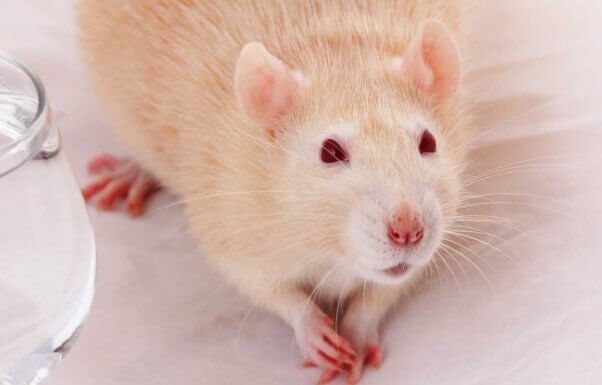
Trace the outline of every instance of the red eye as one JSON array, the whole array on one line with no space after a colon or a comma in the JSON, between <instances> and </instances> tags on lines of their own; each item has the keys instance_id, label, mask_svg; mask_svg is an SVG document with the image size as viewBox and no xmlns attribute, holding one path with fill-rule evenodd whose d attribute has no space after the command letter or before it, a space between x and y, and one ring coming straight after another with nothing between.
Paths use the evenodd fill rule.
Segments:
<instances>
[{"instance_id":1,"label":"red eye","mask_svg":"<svg viewBox=\"0 0 602 385\"><path fill-rule=\"evenodd\" d=\"M425 130L422 135L419 146L419 150L421 155L435 153L437 149L435 137L427 130Z\"/></svg>"},{"instance_id":2,"label":"red eye","mask_svg":"<svg viewBox=\"0 0 602 385\"><path fill-rule=\"evenodd\" d=\"M346 152L342 147L336 140L332 139L328 139L323 142L321 150L321 161L325 163L348 162L348 156Z\"/></svg>"}]
</instances>

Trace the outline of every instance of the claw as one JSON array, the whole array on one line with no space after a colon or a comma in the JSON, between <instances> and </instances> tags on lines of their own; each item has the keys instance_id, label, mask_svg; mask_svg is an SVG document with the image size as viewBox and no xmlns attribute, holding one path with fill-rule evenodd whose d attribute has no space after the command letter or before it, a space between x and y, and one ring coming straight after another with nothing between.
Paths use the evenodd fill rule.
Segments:
<instances>
[{"instance_id":1,"label":"claw","mask_svg":"<svg viewBox=\"0 0 602 385\"><path fill-rule=\"evenodd\" d=\"M126 196L131 185L129 180L125 178L120 178L112 181L105 187L98 200L97 207L104 210L110 210L118 199Z\"/></svg>"},{"instance_id":2,"label":"claw","mask_svg":"<svg viewBox=\"0 0 602 385\"><path fill-rule=\"evenodd\" d=\"M336 358L334 358L328 355L322 351L318 351L318 355L329 364L329 368L332 369L342 371L343 369L344 362Z\"/></svg>"},{"instance_id":3,"label":"claw","mask_svg":"<svg viewBox=\"0 0 602 385\"><path fill-rule=\"evenodd\" d=\"M95 195L99 192L103 190L112 180L112 178L107 176L89 185L82 189L82 193L85 201L88 201Z\"/></svg>"},{"instance_id":4,"label":"claw","mask_svg":"<svg viewBox=\"0 0 602 385\"><path fill-rule=\"evenodd\" d=\"M306 360L301 364L302 368L314 368L318 366L313 362L310 360Z\"/></svg>"},{"instance_id":5,"label":"claw","mask_svg":"<svg viewBox=\"0 0 602 385\"><path fill-rule=\"evenodd\" d=\"M376 369L380 367L382 362L383 350L382 346L378 344L368 345L365 352L365 363L369 366Z\"/></svg>"},{"instance_id":6,"label":"claw","mask_svg":"<svg viewBox=\"0 0 602 385\"><path fill-rule=\"evenodd\" d=\"M323 334L323 340L331 346L336 349L339 354L344 357L350 361L348 363L352 364L354 359L357 355L353 349L351 348L351 344L345 340L341 337L335 335L335 341L333 341L327 336Z\"/></svg>"},{"instance_id":7,"label":"claw","mask_svg":"<svg viewBox=\"0 0 602 385\"><path fill-rule=\"evenodd\" d=\"M359 357L351 368L347 380L347 384L350 385L356 385L359 380L361 376L363 370L364 360L360 357Z\"/></svg>"},{"instance_id":8,"label":"claw","mask_svg":"<svg viewBox=\"0 0 602 385\"><path fill-rule=\"evenodd\" d=\"M97 173L103 171L111 171L115 169L117 165L119 160L111 155L105 154L101 154L91 159L88 164L88 168L89 172L93 173Z\"/></svg>"},{"instance_id":9,"label":"claw","mask_svg":"<svg viewBox=\"0 0 602 385\"><path fill-rule=\"evenodd\" d=\"M92 159L88 164L88 168L91 173L100 173L99 179L82 189L82 194L87 202L97 195L99 196L97 207L101 209L108 210L112 209L115 204L119 199L126 198L126 202L127 212L132 216L140 216L144 211L145 205L150 196L161 188L154 178L154 177L140 168L132 160L116 158L110 155L103 154Z\"/></svg>"},{"instance_id":10,"label":"claw","mask_svg":"<svg viewBox=\"0 0 602 385\"><path fill-rule=\"evenodd\" d=\"M332 369L326 369L322 374L318 380L316 385L323 385L328 383L332 381L333 379L337 377L340 372Z\"/></svg>"},{"instance_id":11,"label":"claw","mask_svg":"<svg viewBox=\"0 0 602 385\"><path fill-rule=\"evenodd\" d=\"M362 374L364 369L364 364L372 368L379 368L381 364L383 355L383 347L379 344L370 344L365 347L363 357L357 357L355 361L348 371L349 372L347 380L347 385L355 385L359 380Z\"/></svg>"},{"instance_id":12,"label":"claw","mask_svg":"<svg viewBox=\"0 0 602 385\"><path fill-rule=\"evenodd\" d=\"M156 181L148 175L142 174L137 177L137 178L130 189L127 198L126 204L128 213L132 216L138 216L143 213L148 197L154 193L158 188Z\"/></svg>"}]
</instances>

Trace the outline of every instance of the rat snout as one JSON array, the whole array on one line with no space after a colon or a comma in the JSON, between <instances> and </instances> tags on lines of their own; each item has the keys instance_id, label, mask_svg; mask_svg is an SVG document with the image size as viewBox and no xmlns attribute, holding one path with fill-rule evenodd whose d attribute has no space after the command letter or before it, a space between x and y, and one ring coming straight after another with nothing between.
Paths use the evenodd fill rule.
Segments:
<instances>
[{"instance_id":1,"label":"rat snout","mask_svg":"<svg viewBox=\"0 0 602 385\"><path fill-rule=\"evenodd\" d=\"M395 213L387 225L388 237L392 243L398 246L411 246L417 244L423 238L424 230L419 214L408 204L403 203Z\"/></svg>"}]
</instances>

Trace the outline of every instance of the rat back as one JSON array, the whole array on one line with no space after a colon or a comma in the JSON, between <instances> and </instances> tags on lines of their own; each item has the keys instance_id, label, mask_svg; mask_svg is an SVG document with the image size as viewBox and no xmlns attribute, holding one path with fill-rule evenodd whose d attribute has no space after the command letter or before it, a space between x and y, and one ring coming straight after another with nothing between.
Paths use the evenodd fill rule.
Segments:
<instances>
[{"instance_id":1,"label":"rat back","mask_svg":"<svg viewBox=\"0 0 602 385\"><path fill-rule=\"evenodd\" d=\"M81 0L77 9L81 49L99 99L109 118L109 125L117 136L143 165L156 174L166 186L183 195L190 191L192 170L197 179L208 185L236 182L248 188L256 184L267 171L259 166L250 167L250 159L263 144L257 140L256 127L250 127L236 104L233 88L233 75L237 57L243 45L252 40L263 42L270 51L290 66L304 72L316 67L332 65L324 51L345 50L348 45L368 44L370 39L378 40L381 45L399 45L399 41L407 41L421 20L427 17L443 19L453 29L457 28L458 6L456 1L399 0L383 2L379 0L349 1L263 1L127 0ZM363 34L367 20L375 24L370 28L373 36Z\"/></svg>"},{"instance_id":2,"label":"rat back","mask_svg":"<svg viewBox=\"0 0 602 385\"><path fill-rule=\"evenodd\" d=\"M458 28L459 2L454 0L259 1L131 0L80 0L77 12L82 52L99 99L109 118L109 126L134 157L159 178L160 182L186 200L191 229L199 239L205 253L231 282L247 293L254 293L258 287L270 289L283 280L282 272L286 271L291 282L313 281L327 270L331 261L311 268L299 262L316 253L316 231L322 231L312 222L300 222L288 203L296 191L318 181L311 178L304 182L286 174L287 154L269 132L245 115L238 104L234 88L235 69L242 47L252 41L262 42L269 51L289 67L312 79L329 79L344 91L336 92L326 82L314 81L306 99L323 115L334 113L346 118L355 113L377 108L396 87L388 85L363 93L364 74L382 66L385 58L401 57L424 20L430 18L442 20L456 33ZM330 191L308 196L307 205L311 211L330 210ZM457 121L458 110L451 107L440 120ZM302 170L298 176L311 176L310 170ZM382 130L393 137L398 133Z\"/></svg>"}]
</instances>

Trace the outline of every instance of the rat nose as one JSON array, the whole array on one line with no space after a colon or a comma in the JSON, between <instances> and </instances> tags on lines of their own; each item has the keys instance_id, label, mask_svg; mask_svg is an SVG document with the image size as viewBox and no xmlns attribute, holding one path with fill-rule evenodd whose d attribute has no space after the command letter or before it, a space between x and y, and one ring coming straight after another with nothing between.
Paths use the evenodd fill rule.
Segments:
<instances>
[{"instance_id":1,"label":"rat nose","mask_svg":"<svg viewBox=\"0 0 602 385\"><path fill-rule=\"evenodd\" d=\"M403 205L396 213L390 221L388 225L388 237L391 242L399 246L408 246L416 244L423 238L424 230L420 219L417 213L408 205Z\"/></svg>"}]
</instances>

